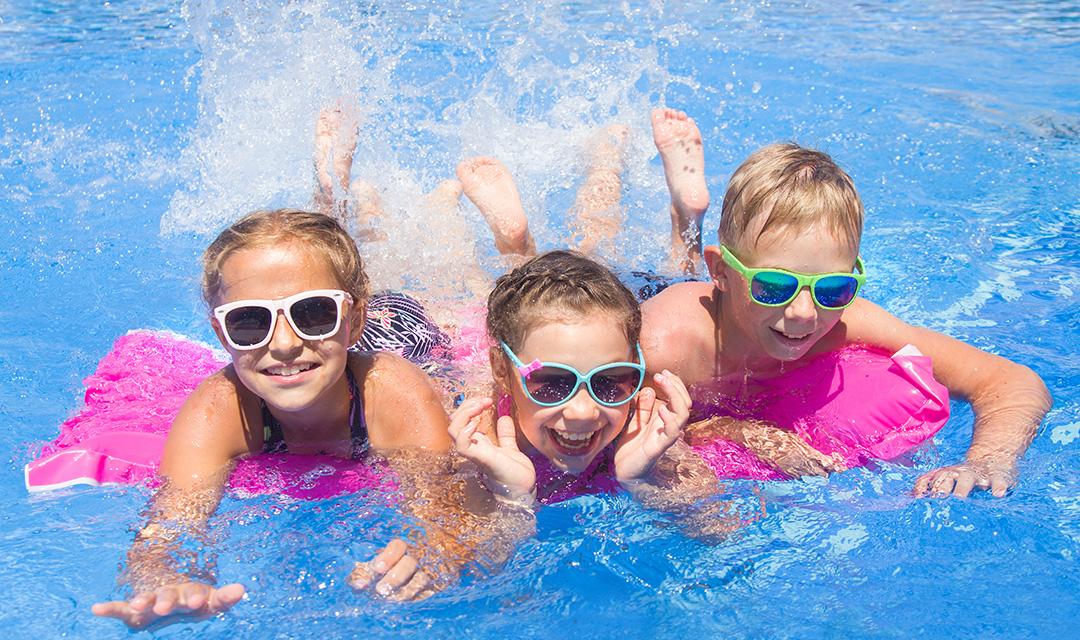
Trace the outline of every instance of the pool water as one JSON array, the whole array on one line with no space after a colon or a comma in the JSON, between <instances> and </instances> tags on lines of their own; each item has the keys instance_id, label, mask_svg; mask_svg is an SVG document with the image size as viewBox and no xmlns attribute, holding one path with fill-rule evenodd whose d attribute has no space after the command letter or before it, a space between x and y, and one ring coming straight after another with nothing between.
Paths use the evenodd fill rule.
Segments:
<instances>
[{"instance_id":1,"label":"pool water","mask_svg":"<svg viewBox=\"0 0 1080 640\"><path fill-rule=\"evenodd\" d=\"M497 575L473 579L421 603L397 605L352 592L342 581L351 566L399 532L403 519L368 495L301 504L270 498L224 500L203 554L223 581L246 583L249 597L224 617L152 631L164 637L248 638L389 637L412 632L430 637L554 637L568 633L593 638L1058 637L1080 617L1080 391L1080 232L1080 7L1062 2L775 2L469 3L199 2L0 2L0 272L5 289L0 314L0 444L0 580L9 598L0 615L6 638L115 637L126 633L118 623L89 615L91 603L123 594L115 579L148 495L142 488L76 488L30 496L23 487L22 467L81 402L82 382L117 337L135 328L165 329L212 341L198 294L197 256L215 231L248 209L310 204L312 125L319 106L338 98L361 104L365 117L354 174L378 180L391 215L391 242L370 258L377 285L410 288L475 256L492 272L498 265L475 209L462 208L474 231L425 218L413 204L469 154L496 155L513 170L542 249L562 245L585 142L595 128L619 121L633 128L625 182L625 222L613 260L631 269L661 265L668 231L664 182L648 130L649 109L662 104L686 109L703 129L709 187L717 204L731 171L753 148L786 139L825 150L850 171L869 210L863 249L872 277L865 294L899 316L1030 366L1046 379L1056 402L1022 464L1019 485L1006 499L915 500L909 490L922 471L961 459L971 434L972 412L959 402L943 432L909 459L810 481L727 484L725 498L745 507L764 497L767 515L717 544L691 540L666 516L640 508L625 495L582 498L540 510L536 533ZM719 206L705 220L715 230Z\"/></svg>"}]
</instances>

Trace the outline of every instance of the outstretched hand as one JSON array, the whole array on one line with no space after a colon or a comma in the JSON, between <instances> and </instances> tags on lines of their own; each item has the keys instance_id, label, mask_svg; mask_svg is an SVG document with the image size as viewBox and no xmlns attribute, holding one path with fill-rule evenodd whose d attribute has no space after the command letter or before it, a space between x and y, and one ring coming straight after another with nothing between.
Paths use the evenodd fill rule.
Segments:
<instances>
[{"instance_id":1,"label":"outstretched hand","mask_svg":"<svg viewBox=\"0 0 1080 640\"><path fill-rule=\"evenodd\" d=\"M1007 492L1016 482L1016 466L1013 460L984 459L938 468L924 474L916 481L913 493L917 496L947 496L966 497L976 488L990 491L994 497L1004 497Z\"/></svg>"},{"instance_id":2,"label":"outstretched hand","mask_svg":"<svg viewBox=\"0 0 1080 640\"><path fill-rule=\"evenodd\" d=\"M615 455L616 475L620 482L640 480L650 472L658 459L679 439L688 420L691 401L689 394L681 379L670 371L665 370L654 375L654 381L667 397L666 402L658 399L655 391L647 386L638 394L636 407L629 431L623 436Z\"/></svg>"},{"instance_id":3,"label":"outstretched hand","mask_svg":"<svg viewBox=\"0 0 1080 640\"><path fill-rule=\"evenodd\" d=\"M151 591L138 593L129 600L110 601L94 604L90 610L97 616L114 618L122 621L132 628L141 628L165 618L174 617L165 624L195 619L199 620L227 610L241 600L245 592L244 585L235 583L216 588L210 585L196 582L185 583L163 586Z\"/></svg>"},{"instance_id":4,"label":"outstretched hand","mask_svg":"<svg viewBox=\"0 0 1080 640\"><path fill-rule=\"evenodd\" d=\"M518 504L530 505L535 494L536 472L531 460L518 448L515 424L510 416L499 417L496 424L497 442L493 442L487 435L479 431L482 413L492 405L491 399L472 399L463 403L452 415L448 429L459 454L476 464L486 476L485 484L495 495Z\"/></svg>"},{"instance_id":5,"label":"outstretched hand","mask_svg":"<svg viewBox=\"0 0 1080 640\"><path fill-rule=\"evenodd\" d=\"M357 562L346 581L356 590L363 590L373 586L376 594L389 600L402 601L422 600L436 593L436 586L430 575L426 573L403 540L395 538L372 559L366 562Z\"/></svg>"}]
</instances>

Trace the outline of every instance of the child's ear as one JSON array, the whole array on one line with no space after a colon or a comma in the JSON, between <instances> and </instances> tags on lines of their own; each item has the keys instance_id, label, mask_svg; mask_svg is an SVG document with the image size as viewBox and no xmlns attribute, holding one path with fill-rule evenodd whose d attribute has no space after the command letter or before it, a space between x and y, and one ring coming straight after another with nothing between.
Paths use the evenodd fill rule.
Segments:
<instances>
[{"instance_id":1,"label":"child's ear","mask_svg":"<svg viewBox=\"0 0 1080 640\"><path fill-rule=\"evenodd\" d=\"M359 342L366 320L367 300L350 305L345 321L350 332L348 338L351 344Z\"/></svg>"},{"instance_id":2,"label":"child's ear","mask_svg":"<svg viewBox=\"0 0 1080 640\"><path fill-rule=\"evenodd\" d=\"M720 248L715 245L710 245L703 248L703 257L708 269L711 280L720 291L726 292L726 276L724 266L725 266Z\"/></svg>"},{"instance_id":3,"label":"child's ear","mask_svg":"<svg viewBox=\"0 0 1080 640\"><path fill-rule=\"evenodd\" d=\"M229 346L225 337L221 326L216 317L212 316L210 318L211 324L216 336L223 348L229 349Z\"/></svg>"}]
</instances>

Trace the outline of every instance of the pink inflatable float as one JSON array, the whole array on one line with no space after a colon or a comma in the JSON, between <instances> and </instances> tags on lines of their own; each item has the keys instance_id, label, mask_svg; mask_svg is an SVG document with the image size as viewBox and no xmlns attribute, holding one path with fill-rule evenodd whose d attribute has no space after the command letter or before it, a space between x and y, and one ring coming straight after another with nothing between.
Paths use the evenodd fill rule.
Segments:
<instances>
[{"instance_id":1,"label":"pink inflatable float","mask_svg":"<svg viewBox=\"0 0 1080 640\"><path fill-rule=\"evenodd\" d=\"M937 432L949 417L948 391L933 378L930 360L910 346L893 355L862 347L851 347L815 358L775 378L725 380L693 388L695 419L717 415L764 420L795 431L823 454L837 454L849 468L871 459L892 459L912 450ZM44 446L39 457L25 466L25 482L29 491L41 491L74 485L157 484L157 469L170 425L186 398L202 380L227 362L209 347L166 332L136 331L120 338L86 382L85 405L61 427L60 436ZM305 499L317 499L374 488L394 488L386 467L332 456L255 455L238 462L229 480L230 490L239 495L278 493ZM737 443L720 440L692 445L720 478L780 479L784 477ZM582 492L610 492L619 488L608 466L598 459L595 469L563 487L557 473L538 462L538 479L547 485L544 502L559 502Z\"/></svg>"},{"instance_id":2,"label":"pink inflatable float","mask_svg":"<svg viewBox=\"0 0 1080 640\"><path fill-rule=\"evenodd\" d=\"M60 436L43 447L40 456L24 467L25 482L28 491L40 491L82 484L95 485L156 485L156 471L171 423L186 398L203 379L226 364L225 358L206 346L166 332L134 331L117 340L111 352L102 359L95 373L87 378L84 406L61 426ZM301 499L319 499L370 488L393 488L386 470L368 463L329 456L271 455L254 456L238 461L229 480L229 488L238 495L280 493Z\"/></svg>"},{"instance_id":3,"label":"pink inflatable float","mask_svg":"<svg viewBox=\"0 0 1080 640\"><path fill-rule=\"evenodd\" d=\"M694 419L699 419L718 415L766 421L795 432L821 453L839 456L848 468L863 465L870 459L891 460L911 451L934 435L947 421L950 411L948 390L934 378L930 359L910 345L891 355L865 346L852 346L817 357L772 379L724 379L708 385L696 385L692 391ZM694 448L721 478L779 479L784 477L741 446L723 440L695 444Z\"/></svg>"}]
</instances>

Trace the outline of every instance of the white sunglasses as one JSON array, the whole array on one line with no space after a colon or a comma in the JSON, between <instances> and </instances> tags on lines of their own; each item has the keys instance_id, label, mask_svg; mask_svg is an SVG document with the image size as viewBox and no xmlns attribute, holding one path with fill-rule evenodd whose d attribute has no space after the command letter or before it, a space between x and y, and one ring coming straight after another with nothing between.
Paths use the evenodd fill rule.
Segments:
<instances>
[{"instance_id":1,"label":"white sunglasses","mask_svg":"<svg viewBox=\"0 0 1080 640\"><path fill-rule=\"evenodd\" d=\"M343 303L353 303L351 295L344 290L306 290L279 300L252 299L235 301L221 305L213 309L213 313L221 327L229 345L238 350L253 350L264 346L271 341L277 321L278 311L283 311L287 321L297 335L306 340L320 340L336 334L341 325Z\"/></svg>"}]
</instances>

